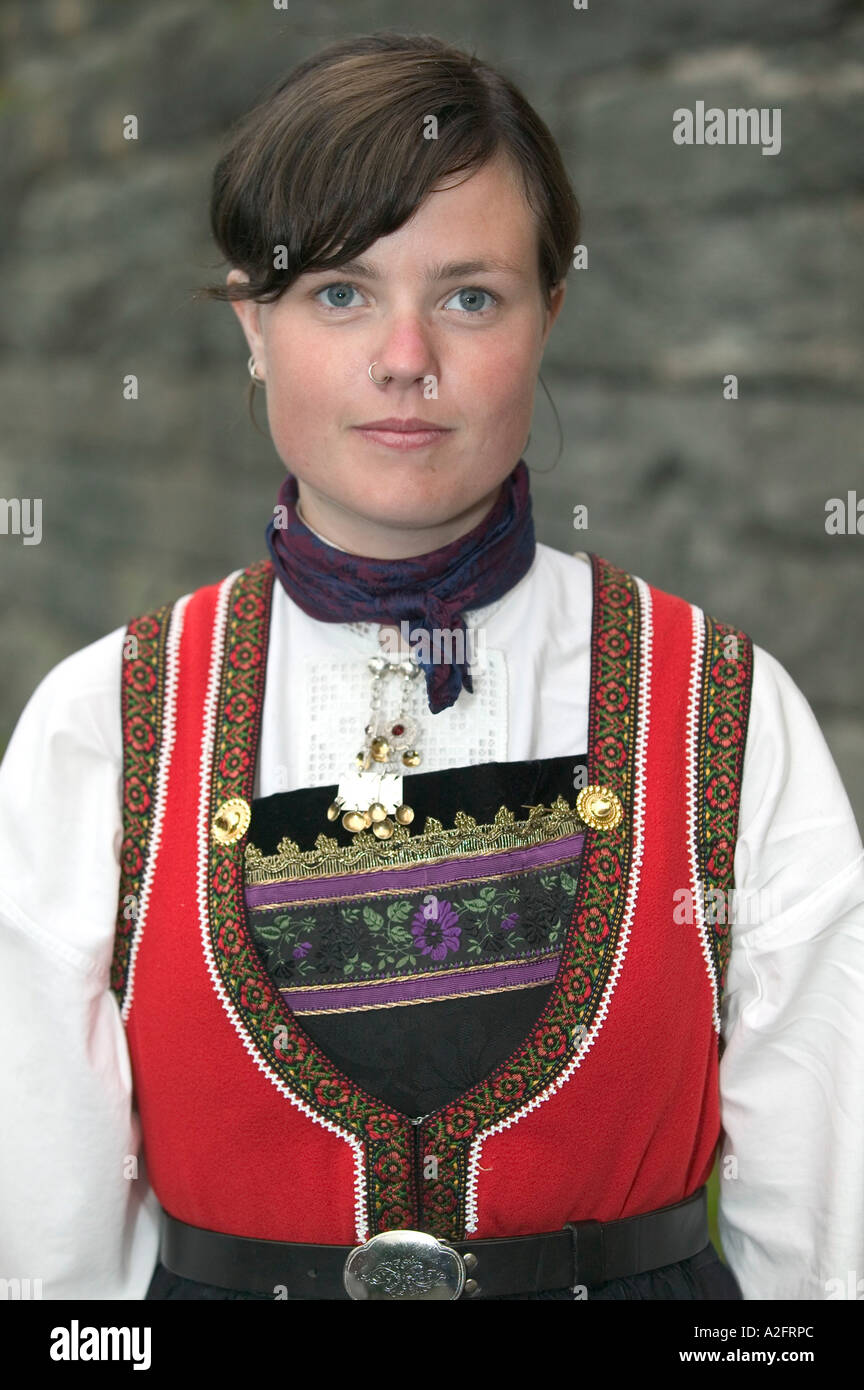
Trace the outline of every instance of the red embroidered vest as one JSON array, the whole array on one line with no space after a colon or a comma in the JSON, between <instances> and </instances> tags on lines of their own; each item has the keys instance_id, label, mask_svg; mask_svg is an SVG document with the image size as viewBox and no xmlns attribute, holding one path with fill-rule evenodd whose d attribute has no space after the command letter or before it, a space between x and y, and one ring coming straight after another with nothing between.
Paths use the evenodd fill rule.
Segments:
<instances>
[{"instance_id":1,"label":"red embroidered vest","mask_svg":"<svg viewBox=\"0 0 864 1390\"><path fill-rule=\"evenodd\" d=\"M263 561L129 623L123 669L124 833L112 984L125 1021L150 1182L166 1211L191 1225L248 1237L349 1245L388 1228L420 1228L444 1238L511 1236L557 1229L571 1220L614 1220L679 1202L707 1181L720 1132L718 1081L719 1014L731 939L724 913L712 909L731 888L752 673L752 646L748 637L592 554L593 598L587 782L612 789L625 813L612 829L587 826L574 907L550 999L522 1046L457 1100L416 1124L346 1078L304 1031L265 972L249 932L244 894L244 835L229 844L213 837L213 818L228 799L252 800L266 664L273 568Z\"/></svg>"}]
</instances>

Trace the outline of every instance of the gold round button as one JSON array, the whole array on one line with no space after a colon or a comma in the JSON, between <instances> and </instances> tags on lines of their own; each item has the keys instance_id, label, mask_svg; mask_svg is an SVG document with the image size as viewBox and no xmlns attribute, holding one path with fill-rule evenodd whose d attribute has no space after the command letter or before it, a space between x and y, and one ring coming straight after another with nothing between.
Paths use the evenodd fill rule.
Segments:
<instances>
[{"instance_id":1,"label":"gold round button","mask_svg":"<svg viewBox=\"0 0 864 1390\"><path fill-rule=\"evenodd\" d=\"M622 821L624 813L623 806L620 798L611 787L601 784L592 784L581 789L576 799L576 812L593 829L605 830L614 828Z\"/></svg>"},{"instance_id":2,"label":"gold round button","mask_svg":"<svg viewBox=\"0 0 864 1390\"><path fill-rule=\"evenodd\" d=\"M229 798L219 806L211 825L212 838L222 844L231 844L242 838L251 823L251 808L243 798Z\"/></svg>"}]
</instances>

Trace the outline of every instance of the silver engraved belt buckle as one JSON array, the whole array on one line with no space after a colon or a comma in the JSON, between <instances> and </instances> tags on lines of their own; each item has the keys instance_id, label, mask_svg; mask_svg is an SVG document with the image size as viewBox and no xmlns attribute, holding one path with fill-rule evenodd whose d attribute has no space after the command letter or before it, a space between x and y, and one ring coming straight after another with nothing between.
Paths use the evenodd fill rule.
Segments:
<instances>
[{"instance_id":1,"label":"silver engraved belt buckle","mask_svg":"<svg viewBox=\"0 0 864 1390\"><path fill-rule=\"evenodd\" d=\"M350 1252L344 1266L344 1286L353 1300L411 1300L415 1301L454 1300L460 1297L466 1283L466 1268L461 1256L451 1247L428 1233L405 1229L395 1229L378 1234Z\"/></svg>"}]
</instances>

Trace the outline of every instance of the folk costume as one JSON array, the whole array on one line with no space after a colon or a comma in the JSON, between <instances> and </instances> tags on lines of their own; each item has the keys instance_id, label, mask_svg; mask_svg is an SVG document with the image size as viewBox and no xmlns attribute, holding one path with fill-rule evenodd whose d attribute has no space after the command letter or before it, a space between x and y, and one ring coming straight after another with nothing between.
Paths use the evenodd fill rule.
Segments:
<instances>
[{"instance_id":1,"label":"folk costume","mask_svg":"<svg viewBox=\"0 0 864 1390\"><path fill-rule=\"evenodd\" d=\"M46 1298L826 1298L831 1278L861 1265L862 1106L853 1102L863 1029L864 852L844 787L807 702L781 666L746 635L592 553L567 555L535 542L526 465L520 460L489 517L466 536L426 556L385 563L347 554L305 525L290 476L279 493L286 524L267 528L270 557L136 619L54 668L24 711L0 771L0 911L6 1022L21 1064L5 1082L19 1132L3 1158L5 1275L45 1269ZM483 635L482 650L382 654L386 625L406 621L412 633ZM729 1269L708 1243L703 1191L722 1143L720 1227ZM758 912L730 922L731 893ZM401 688L387 709L385 668Z\"/></svg>"}]
</instances>

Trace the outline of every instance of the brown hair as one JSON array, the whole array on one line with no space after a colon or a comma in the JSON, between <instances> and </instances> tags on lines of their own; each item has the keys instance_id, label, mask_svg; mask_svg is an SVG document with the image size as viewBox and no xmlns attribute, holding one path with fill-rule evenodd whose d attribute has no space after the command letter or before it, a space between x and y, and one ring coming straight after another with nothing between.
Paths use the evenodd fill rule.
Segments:
<instances>
[{"instance_id":1,"label":"brown hair","mask_svg":"<svg viewBox=\"0 0 864 1390\"><path fill-rule=\"evenodd\" d=\"M207 287L201 293L217 299L276 299L303 273L359 257L374 241L397 230L407 221L434 186L452 174L477 170L503 148L521 170L527 200L538 218L540 280L548 306L551 288L565 277L579 236L579 208L552 134L513 83L481 61L432 37L383 32L333 44L301 63L237 124L214 172L210 212L213 236L227 260L250 276L250 284ZM424 139L424 123L429 116L437 117L437 138ZM285 246L285 268L274 268L274 247Z\"/></svg>"},{"instance_id":2,"label":"brown hair","mask_svg":"<svg viewBox=\"0 0 864 1390\"><path fill-rule=\"evenodd\" d=\"M383 31L330 45L297 66L236 124L214 171L210 211L212 233L227 262L248 274L249 283L203 287L198 294L215 300L277 300L305 271L334 269L403 225L435 186L458 172L473 173L502 150L508 154L521 174L527 200L537 219L540 284L548 308L552 287L565 278L579 234L580 210L551 132L514 84L487 64L431 36ZM437 119L437 138L424 138L424 125L430 115ZM278 246L283 264L274 265Z\"/></svg>"}]
</instances>

